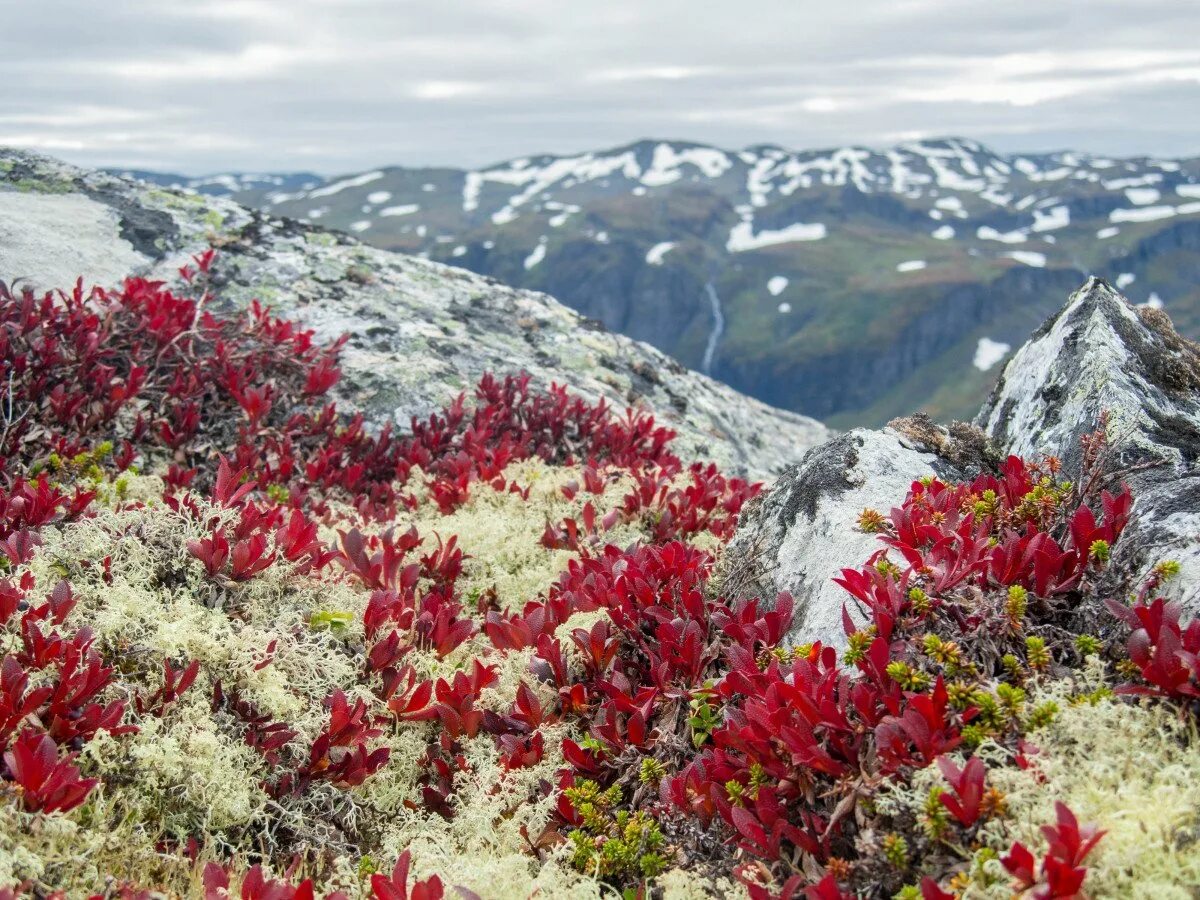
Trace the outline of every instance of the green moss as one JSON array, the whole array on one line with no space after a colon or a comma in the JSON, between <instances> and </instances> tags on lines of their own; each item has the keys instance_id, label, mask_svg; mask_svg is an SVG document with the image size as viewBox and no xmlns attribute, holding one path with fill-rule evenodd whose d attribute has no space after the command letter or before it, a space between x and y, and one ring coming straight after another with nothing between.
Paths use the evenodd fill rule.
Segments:
<instances>
[{"instance_id":1,"label":"green moss","mask_svg":"<svg viewBox=\"0 0 1200 900\"><path fill-rule=\"evenodd\" d=\"M336 236L329 232L318 231L314 232L309 232L304 235L306 243L316 246L329 247L335 246L338 242Z\"/></svg>"},{"instance_id":2,"label":"green moss","mask_svg":"<svg viewBox=\"0 0 1200 900\"><path fill-rule=\"evenodd\" d=\"M17 190L27 193L52 194L65 194L72 193L75 189L74 183L67 179L51 177L43 178L27 178L19 179L12 183Z\"/></svg>"}]
</instances>

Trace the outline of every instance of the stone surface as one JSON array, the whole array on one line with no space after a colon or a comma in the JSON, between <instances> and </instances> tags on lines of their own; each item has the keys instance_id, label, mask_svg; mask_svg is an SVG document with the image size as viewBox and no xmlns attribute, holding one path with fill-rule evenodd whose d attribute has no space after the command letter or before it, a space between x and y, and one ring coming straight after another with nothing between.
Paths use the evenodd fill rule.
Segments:
<instances>
[{"instance_id":1,"label":"stone surface","mask_svg":"<svg viewBox=\"0 0 1200 900\"><path fill-rule=\"evenodd\" d=\"M1004 451L1022 455L1052 453L1063 458L1068 473L1078 469L1081 436L1095 429L1103 412L1109 414L1108 433L1117 464L1135 495L1132 521L1116 548L1113 570L1122 575L1120 588L1132 588L1155 562L1168 558L1180 561L1183 573L1169 588L1194 614L1200 607L1200 346L1178 337L1162 310L1136 308L1103 280L1091 279L1008 361L992 394L976 420Z\"/></svg>"},{"instance_id":2,"label":"stone surface","mask_svg":"<svg viewBox=\"0 0 1200 900\"><path fill-rule=\"evenodd\" d=\"M932 473L944 478L962 478L964 471L937 453L924 436L900 423L901 428L889 427L880 431L854 429L809 452L799 464L786 470L771 488L743 511L737 532L726 551L722 590L728 596L758 597L769 603L781 592L789 592L797 603L789 643L820 641L838 646L846 644L840 612L849 595L831 580L844 568L858 566L882 546L874 535L861 532L856 527L858 516L867 507L886 513L900 504L915 479Z\"/></svg>"},{"instance_id":3,"label":"stone surface","mask_svg":"<svg viewBox=\"0 0 1200 900\"><path fill-rule=\"evenodd\" d=\"M149 258L139 253L121 236L118 218L114 210L81 194L57 194L9 193L4 195L3 214L0 218L0 276L9 282L20 279L41 290L68 286L81 276L91 283L112 284L149 262Z\"/></svg>"},{"instance_id":4,"label":"stone surface","mask_svg":"<svg viewBox=\"0 0 1200 900\"><path fill-rule=\"evenodd\" d=\"M561 382L589 398L607 397L618 409L643 403L680 435L675 447L683 458L714 459L729 471L766 479L827 438L831 432L811 418L777 410L685 368L648 345L609 332L543 294L508 288L493 280L460 269L369 247L346 235L253 211L223 199L193 195L79 169L44 157L0 149L0 278L26 277L42 287L71 285L78 274L110 284L129 271L175 281L178 267L211 242L221 248L213 280L223 301L244 304L257 296L281 314L301 320L325 340L349 333L340 399L361 408L375 425L394 418L406 427L410 416L425 416L471 386L483 372L529 371L539 383Z\"/></svg>"}]
</instances>

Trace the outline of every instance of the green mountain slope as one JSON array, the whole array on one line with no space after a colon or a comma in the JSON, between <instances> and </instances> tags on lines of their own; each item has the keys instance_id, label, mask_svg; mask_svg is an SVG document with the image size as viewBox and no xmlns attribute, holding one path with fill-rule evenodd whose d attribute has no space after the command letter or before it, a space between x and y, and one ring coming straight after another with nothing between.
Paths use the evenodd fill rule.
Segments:
<instances>
[{"instance_id":1,"label":"green mountain slope","mask_svg":"<svg viewBox=\"0 0 1200 900\"><path fill-rule=\"evenodd\" d=\"M883 152L850 147L802 153L764 146L733 152L680 142L652 141L571 157L537 156L478 170L388 168L325 180L310 175L218 176L206 180L135 173L347 231L378 246L452 263L517 286L548 292L578 310L770 403L845 425L878 423L917 407L945 416L965 416L978 406L1008 348L1019 343L1087 273L1107 277L1138 302L1163 305L1187 336L1200 337L1200 160L1104 159L1084 154L999 155L970 140L912 142Z\"/></svg>"}]
</instances>

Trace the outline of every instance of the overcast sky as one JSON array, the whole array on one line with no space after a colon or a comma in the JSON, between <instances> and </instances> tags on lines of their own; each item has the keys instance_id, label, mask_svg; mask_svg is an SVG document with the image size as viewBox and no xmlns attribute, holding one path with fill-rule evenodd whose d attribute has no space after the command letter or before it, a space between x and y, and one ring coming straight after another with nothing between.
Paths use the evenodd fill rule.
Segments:
<instances>
[{"instance_id":1,"label":"overcast sky","mask_svg":"<svg viewBox=\"0 0 1200 900\"><path fill-rule=\"evenodd\" d=\"M883 146L916 137L963 134L1004 150L1082 149L1108 154L1200 155L1200 3L1195 0L463 0L0 0L0 145L17 145L87 164L153 167L192 174L233 169L352 171L383 164L480 165L523 154L599 149L644 137L692 139L733 149L764 141L800 149L852 144Z\"/></svg>"}]
</instances>

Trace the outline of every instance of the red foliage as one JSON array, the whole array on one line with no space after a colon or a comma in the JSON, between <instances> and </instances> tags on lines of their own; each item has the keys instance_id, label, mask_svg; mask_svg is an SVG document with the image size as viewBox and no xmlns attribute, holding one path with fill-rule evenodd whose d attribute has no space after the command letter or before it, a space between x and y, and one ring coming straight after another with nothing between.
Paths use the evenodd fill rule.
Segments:
<instances>
[{"instance_id":1,"label":"red foliage","mask_svg":"<svg viewBox=\"0 0 1200 900\"><path fill-rule=\"evenodd\" d=\"M978 821L983 811L982 806L986 773L986 767L981 759L973 755L961 769L950 758L942 756L937 761L940 771L951 789L952 794L942 793L938 799L963 827L970 827Z\"/></svg>"},{"instance_id":2,"label":"red foliage","mask_svg":"<svg viewBox=\"0 0 1200 900\"><path fill-rule=\"evenodd\" d=\"M72 765L73 754L59 758L56 744L49 736L31 731L24 731L3 756L6 771L5 778L19 786L24 807L33 812L66 812L81 804L99 781L93 778L81 779L79 769Z\"/></svg>"},{"instance_id":3,"label":"red foliage","mask_svg":"<svg viewBox=\"0 0 1200 900\"><path fill-rule=\"evenodd\" d=\"M1182 609L1180 605L1159 597L1147 603L1143 598L1131 608L1113 599L1107 603L1111 612L1133 630L1127 641L1128 658L1137 666L1145 685L1129 683L1116 688L1118 693L1159 696L1178 701L1193 702L1200 697L1200 619L1193 619L1186 627L1181 623Z\"/></svg>"},{"instance_id":4,"label":"red foliage","mask_svg":"<svg viewBox=\"0 0 1200 900\"><path fill-rule=\"evenodd\" d=\"M1049 845L1039 867L1033 854L1021 842L1015 842L1009 853L1002 857L1001 862L1014 879L1017 889L1024 891L1033 890L1032 896L1040 900L1070 900L1081 896L1080 892L1087 873L1083 863L1104 833L1091 826L1080 826L1075 816L1065 804L1055 801L1056 824L1041 827Z\"/></svg>"},{"instance_id":5,"label":"red foliage","mask_svg":"<svg viewBox=\"0 0 1200 900\"><path fill-rule=\"evenodd\" d=\"M180 696L192 686L199 672L199 660L193 660L185 666L176 669L168 659L163 661L163 686L147 698L143 698L140 694L135 698L135 707L139 715L154 715L161 717L165 714L167 707L178 700Z\"/></svg>"},{"instance_id":6,"label":"red foliage","mask_svg":"<svg viewBox=\"0 0 1200 900\"><path fill-rule=\"evenodd\" d=\"M442 900L444 893L442 882L436 875L424 880L416 881L409 887L410 852L406 849L398 859L391 873L390 877L382 874L371 875L371 889L374 900Z\"/></svg>"},{"instance_id":7,"label":"red foliage","mask_svg":"<svg viewBox=\"0 0 1200 900\"><path fill-rule=\"evenodd\" d=\"M241 900L314 900L314 891L311 879L306 879L294 887L289 881L268 879L260 866L256 865L246 872L242 879L239 894ZM229 873L218 864L209 862L205 867L203 877L205 900L227 900L233 896L230 892Z\"/></svg>"}]
</instances>

